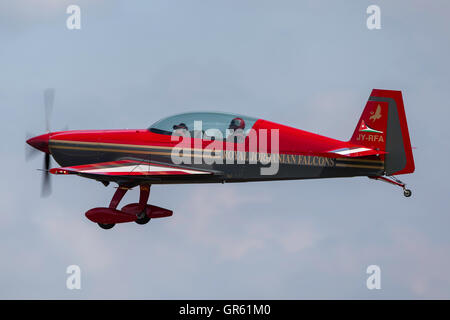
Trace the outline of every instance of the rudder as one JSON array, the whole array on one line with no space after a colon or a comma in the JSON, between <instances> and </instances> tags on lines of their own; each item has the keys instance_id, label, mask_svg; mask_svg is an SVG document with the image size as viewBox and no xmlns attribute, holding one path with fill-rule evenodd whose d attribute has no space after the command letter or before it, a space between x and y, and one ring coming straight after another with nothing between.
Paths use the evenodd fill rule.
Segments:
<instances>
[{"instance_id":1,"label":"rudder","mask_svg":"<svg viewBox=\"0 0 450 320\"><path fill-rule=\"evenodd\" d=\"M368 147L377 150L381 150L387 152L384 156L386 175L394 175L405 174L414 172L415 166L411 147L409 134L401 91L373 89L368 101L350 141L352 143Z\"/></svg>"}]
</instances>

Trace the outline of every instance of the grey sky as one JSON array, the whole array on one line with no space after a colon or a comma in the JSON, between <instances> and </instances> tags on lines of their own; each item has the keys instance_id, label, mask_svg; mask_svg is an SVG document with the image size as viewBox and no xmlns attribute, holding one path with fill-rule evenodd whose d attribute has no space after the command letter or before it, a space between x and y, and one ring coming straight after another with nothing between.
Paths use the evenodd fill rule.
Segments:
<instances>
[{"instance_id":1,"label":"grey sky","mask_svg":"<svg viewBox=\"0 0 450 320\"><path fill-rule=\"evenodd\" d=\"M1 0L0 5L0 100L3 138L0 225L0 298L363 298L450 298L450 254L448 178L449 138L448 121L450 114L448 99L450 43L449 1L132 1L121 1ZM54 131L68 126L74 129L143 128L165 116L185 111L204 110L236 112L279 122L344 140L349 139L372 88L402 89L416 164L416 173L402 177L414 193L411 199L404 198L400 189L365 178L216 185L153 186L149 203L175 210L172 218L151 221L148 225L124 224L105 232L83 217L86 210L109 203L114 188L104 188L100 183L77 177L54 176L52 196L44 199L39 198L42 159L24 162L24 142L26 131L36 134L44 132L43 90L48 87L56 88L55 108L51 123ZM82 290L69 292L65 287L67 265L78 264L82 271ZM82 30L69 32L65 26L67 5L78 4L81 8ZM381 6L382 30L370 31L366 28L366 7L372 3ZM382 271L382 290L366 290L366 269L369 264L378 264ZM139 194L134 190L125 197L123 204L136 200Z\"/></svg>"}]
</instances>

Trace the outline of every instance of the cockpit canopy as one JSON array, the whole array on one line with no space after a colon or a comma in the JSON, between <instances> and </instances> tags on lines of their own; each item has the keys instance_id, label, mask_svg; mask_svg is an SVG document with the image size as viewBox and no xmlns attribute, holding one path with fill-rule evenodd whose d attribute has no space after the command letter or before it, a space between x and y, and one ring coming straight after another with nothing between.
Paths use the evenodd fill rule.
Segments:
<instances>
[{"instance_id":1,"label":"cockpit canopy","mask_svg":"<svg viewBox=\"0 0 450 320\"><path fill-rule=\"evenodd\" d=\"M177 130L185 130L189 132L192 137L199 137L195 135L200 129L203 134L210 132L219 131L225 139L228 133L226 129L234 129L232 130L242 129L242 130L246 136L257 120L257 118L228 113L208 112L192 112L190 113L184 113L171 116L160 120L153 124L149 129L152 132L161 134L172 135Z\"/></svg>"}]
</instances>

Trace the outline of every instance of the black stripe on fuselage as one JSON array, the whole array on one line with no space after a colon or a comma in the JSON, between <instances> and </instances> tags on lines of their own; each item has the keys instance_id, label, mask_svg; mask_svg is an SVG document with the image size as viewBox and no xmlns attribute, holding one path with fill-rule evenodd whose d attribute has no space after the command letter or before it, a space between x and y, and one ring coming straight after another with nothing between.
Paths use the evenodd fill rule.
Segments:
<instances>
[{"instance_id":1,"label":"black stripe on fuselage","mask_svg":"<svg viewBox=\"0 0 450 320\"><path fill-rule=\"evenodd\" d=\"M204 163L202 149L193 149L191 164L182 164L186 168L223 172L223 180L227 182L303 179L377 175L382 175L384 171L384 162L378 157L373 156L365 158L329 158L317 156L282 154L278 155L278 171L273 175L261 175L261 168L269 165L264 166L259 162L253 165L248 161L252 154L244 153L246 163L242 164L227 164L226 155L215 157L206 155L207 160L216 160L216 163L211 164ZM114 161L131 158L138 161L153 161L169 165L174 165L171 158L172 147L128 145L109 143L83 142L50 140L50 150L56 161L62 166L69 166L91 164L102 162ZM191 181L192 177L186 176L184 177L158 177L153 183L181 183L180 181ZM197 177L195 183L207 180L206 177ZM146 179L142 177L133 177L133 179ZM217 163L220 158L223 163ZM203 163L194 163L199 160Z\"/></svg>"}]
</instances>

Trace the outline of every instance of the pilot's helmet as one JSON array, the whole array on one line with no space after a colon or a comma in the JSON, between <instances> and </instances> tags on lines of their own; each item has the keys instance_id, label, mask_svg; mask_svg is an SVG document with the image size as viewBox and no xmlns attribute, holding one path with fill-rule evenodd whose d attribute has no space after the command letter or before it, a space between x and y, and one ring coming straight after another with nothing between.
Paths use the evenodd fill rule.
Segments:
<instances>
[{"instance_id":1,"label":"pilot's helmet","mask_svg":"<svg viewBox=\"0 0 450 320\"><path fill-rule=\"evenodd\" d=\"M231 119L231 121L229 127L229 129L233 129L235 130L240 129L244 129L245 127L245 122L242 118L238 117Z\"/></svg>"}]
</instances>

